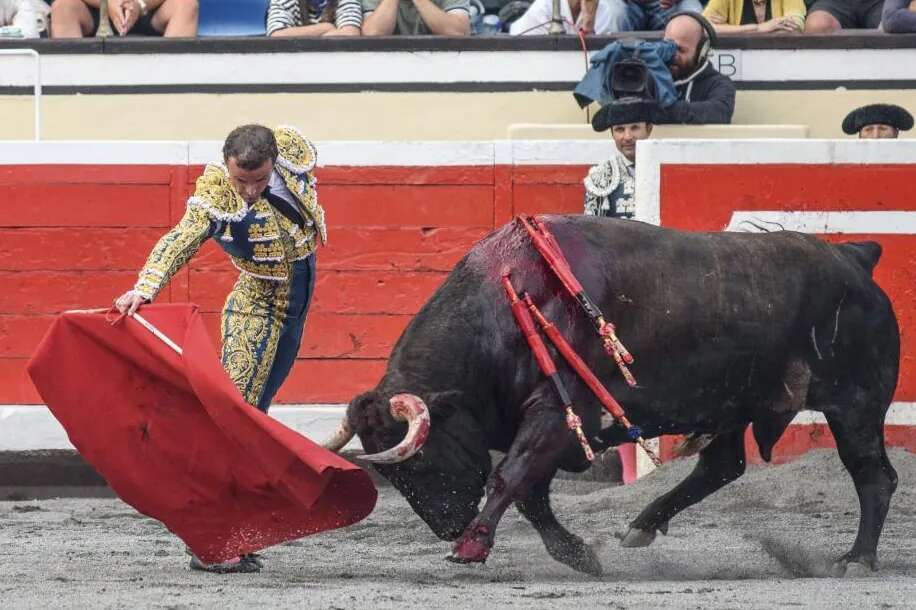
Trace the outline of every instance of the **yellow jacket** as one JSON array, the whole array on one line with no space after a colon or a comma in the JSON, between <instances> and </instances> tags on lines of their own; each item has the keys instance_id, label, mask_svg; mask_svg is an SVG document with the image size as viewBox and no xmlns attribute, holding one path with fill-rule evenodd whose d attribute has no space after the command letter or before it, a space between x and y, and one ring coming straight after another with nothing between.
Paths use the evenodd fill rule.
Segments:
<instances>
[{"instance_id":1,"label":"yellow jacket","mask_svg":"<svg viewBox=\"0 0 916 610\"><path fill-rule=\"evenodd\" d=\"M318 239L325 244L327 239L324 212L318 201L312 170L318 157L315 147L294 128L284 126L274 130L280 152L275 168L298 203L299 211L305 220L305 227L301 228L276 210L262 197L249 207L231 185L226 167L219 165L208 165L197 181L194 195L189 199L185 214L178 224L158 241L140 274L134 290L151 301L171 278L194 254L206 239L214 237L230 257L231 262L243 273L269 281L284 282L288 280L290 264L307 257L316 249Z\"/></svg>"},{"instance_id":2,"label":"yellow jacket","mask_svg":"<svg viewBox=\"0 0 916 610\"><path fill-rule=\"evenodd\" d=\"M713 16L722 17L728 25L741 25L744 0L710 0L702 14L708 19ZM804 0L769 0L771 4L771 18L776 18L794 15L804 18L806 14L806 6Z\"/></svg>"}]
</instances>

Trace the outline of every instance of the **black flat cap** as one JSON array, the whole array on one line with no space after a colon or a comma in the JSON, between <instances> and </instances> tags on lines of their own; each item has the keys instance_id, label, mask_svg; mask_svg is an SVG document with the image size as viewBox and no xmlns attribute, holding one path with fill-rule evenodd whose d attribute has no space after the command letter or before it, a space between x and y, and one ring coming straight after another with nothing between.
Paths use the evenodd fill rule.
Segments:
<instances>
[{"instance_id":1,"label":"black flat cap","mask_svg":"<svg viewBox=\"0 0 916 610\"><path fill-rule=\"evenodd\" d=\"M615 100L603 106L592 119L593 130L600 132L608 129L615 125L627 124L641 122L654 123L658 106L656 100L634 97Z\"/></svg>"},{"instance_id":2,"label":"black flat cap","mask_svg":"<svg viewBox=\"0 0 916 610\"><path fill-rule=\"evenodd\" d=\"M878 124L888 125L902 131L906 131L912 128L914 124L913 116L906 110L899 106L891 104L872 104L854 109L845 118L842 124L843 132L849 135L854 135L867 125Z\"/></svg>"}]
</instances>

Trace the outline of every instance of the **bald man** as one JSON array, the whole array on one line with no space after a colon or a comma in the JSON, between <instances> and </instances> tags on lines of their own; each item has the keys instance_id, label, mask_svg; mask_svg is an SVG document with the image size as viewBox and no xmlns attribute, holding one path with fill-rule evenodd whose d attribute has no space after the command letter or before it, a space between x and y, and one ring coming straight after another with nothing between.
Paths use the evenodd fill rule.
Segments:
<instances>
[{"instance_id":1,"label":"bald man","mask_svg":"<svg viewBox=\"0 0 916 610\"><path fill-rule=\"evenodd\" d=\"M678 50L668 67L674 80L679 100L658 113L657 123L716 124L727 124L731 122L735 103L736 89L731 80L717 71L708 60L708 53L716 41L709 39L712 26L707 31L702 24L708 22L699 13L681 13L672 17L665 29L664 38L675 43Z\"/></svg>"}]
</instances>

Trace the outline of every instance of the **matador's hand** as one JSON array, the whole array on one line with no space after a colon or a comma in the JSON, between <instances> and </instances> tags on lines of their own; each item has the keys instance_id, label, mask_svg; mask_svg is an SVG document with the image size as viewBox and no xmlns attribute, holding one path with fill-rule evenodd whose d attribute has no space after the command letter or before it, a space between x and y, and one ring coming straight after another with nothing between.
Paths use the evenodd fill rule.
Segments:
<instances>
[{"instance_id":1,"label":"matador's hand","mask_svg":"<svg viewBox=\"0 0 916 610\"><path fill-rule=\"evenodd\" d=\"M123 314L131 315L136 312L140 305L145 303L146 299L135 290L130 290L125 293L116 299L114 303L115 307Z\"/></svg>"}]
</instances>

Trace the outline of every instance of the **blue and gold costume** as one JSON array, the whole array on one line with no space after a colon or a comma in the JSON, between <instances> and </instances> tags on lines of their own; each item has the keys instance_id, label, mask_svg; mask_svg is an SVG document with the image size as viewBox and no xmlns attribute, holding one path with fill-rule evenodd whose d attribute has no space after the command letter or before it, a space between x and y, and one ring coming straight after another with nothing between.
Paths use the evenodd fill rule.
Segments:
<instances>
[{"instance_id":1,"label":"blue and gold costume","mask_svg":"<svg viewBox=\"0 0 916 610\"><path fill-rule=\"evenodd\" d=\"M315 252L318 238L324 244L327 238L324 211L318 203L313 171L317 158L315 147L294 128L280 127L274 131L280 153L274 169L295 202L301 226L262 197L250 207L231 185L227 169L221 165L208 165L196 184L196 189L180 222L156 243L133 289L151 301L171 278L195 253L207 238L215 238L241 274L225 303L222 316L222 364L246 400L266 412L274 395L290 371L298 351L315 281Z\"/></svg>"}]
</instances>

